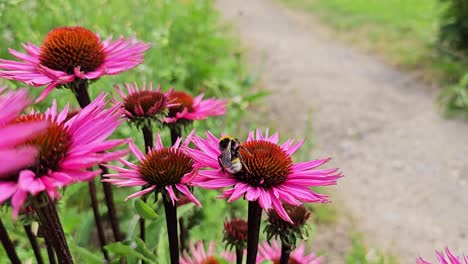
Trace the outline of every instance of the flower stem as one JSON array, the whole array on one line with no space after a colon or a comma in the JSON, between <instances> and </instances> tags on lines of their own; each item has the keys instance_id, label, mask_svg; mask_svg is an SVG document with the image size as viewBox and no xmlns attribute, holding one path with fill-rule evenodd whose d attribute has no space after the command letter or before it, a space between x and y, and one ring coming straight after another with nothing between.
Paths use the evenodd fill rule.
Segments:
<instances>
[{"instance_id":1,"label":"flower stem","mask_svg":"<svg viewBox=\"0 0 468 264\"><path fill-rule=\"evenodd\" d=\"M166 216L166 221L168 237L169 242L170 252L171 264L179 264L179 252L177 222L177 206L173 205L169 197L163 197L164 204Z\"/></svg>"},{"instance_id":2,"label":"flower stem","mask_svg":"<svg viewBox=\"0 0 468 264\"><path fill-rule=\"evenodd\" d=\"M11 263L14 264L21 264L21 262L17 255L14 245L9 237L8 233L3 223L0 218L0 239L3 246L8 256Z\"/></svg>"},{"instance_id":3,"label":"flower stem","mask_svg":"<svg viewBox=\"0 0 468 264\"><path fill-rule=\"evenodd\" d=\"M282 243L281 252L280 264L288 264L289 260L289 258L291 251L291 245L288 245L284 243Z\"/></svg>"},{"instance_id":4,"label":"flower stem","mask_svg":"<svg viewBox=\"0 0 468 264\"><path fill-rule=\"evenodd\" d=\"M181 255L186 248L187 234L187 232L188 232L184 222L184 218L182 217L180 217L179 220L179 228L180 232L179 236L180 250Z\"/></svg>"},{"instance_id":5,"label":"flower stem","mask_svg":"<svg viewBox=\"0 0 468 264\"><path fill-rule=\"evenodd\" d=\"M243 256L243 248L241 247L236 247L236 264L242 264Z\"/></svg>"},{"instance_id":6,"label":"flower stem","mask_svg":"<svg viewBox=\"0 0 468 264\"><path fill-rule=\"evenodd\" d=\"M110 260L109 256L107 252L104 248L105 244L106 246L106 241L104 232L100 215L99 210L97 197L96 192L96 188L95 181L91 179L88 183L92 207L96 225L98 233L99 242L100 244L101 250L106 260L109 262Z\"/></svg>"},{"instance_id":7,"label":"flower stem","mask_svg":"<svg viewBox=\"0 0 468 264\"><path fill-rule=\"evenodd\" d=\"M91 202L93 209L94 216L98 234L101 249L106 260L109 261L110 259L108 254L104 247L106 243L104 232L101 219L99 212L99 205L98 200L96 194L96 187L95 182L92 180L88 182L88 183ZM71 84L71 88L79 104L82 109L91 103L91 100L88 91L88 81L79 79ZM111 196L106 198L106 202L111 200L112 204L111 207L115 208L113 199L111 198L112 189L106 188L104 191L105 196ZM112 211L107 204L108 208L108 212Z\"/></svg>"},{"instance_id":8,"label":"flower stem","mask_svg":"<svg viewBox=\"0 0 468 264\"><path fill-rule=\"evenodd\" d=\"M100 181L102 182L102 183L105 196L105 201L108 209L108 213L109 219L111 223L113 233L115 242L118 242L122 240L120 230L119 223L117 215L113 197L112 187L110 183ZM101 180L103 179L102 175L108 174L109 172L107 168L101 165L99 166L102 171L101 175Z\"/></svg>"},{"instance_id":9,"label":"flower stem","mask_svg":"<svg viewBox=\"0 0 468 264\"><path fill-rule=\"evenodd\" d=\"M149 150L153 148L153 136L151 127L146 126L142 126L142 130L145 146L145 150L148 155ZM139 222L140 226L140 236L143 242L144 241L145 241L146 234L146 230L145 219L141 218L140 218ZM142 196L142 200L146 202L146 197ZM144 188L145 187L141 188L144 189Z\"/></svg>"},{"instance_id":10,"label":"flower stem","mask_svg":"<svg viewBox=\"0 0 468 264\"><path fill-rule=\"evenodd\" d=\"M171 126L170 128L170 132L172 145L174 145L178 138L181 137L181 133L180 128L178 128Z\"/></svg>"},{"instance_id":11,"label":"flower stem","mask_svg":"<svg viewBox=\"0 0 468 264\"><path fill-rule=\"evenodd\" d=\"M51 242L48 238L43 239L45 240L49 262L49 264L56 264L55 252L54 251L53 246ZM41 226L40 228L42 228Z\"/></svg>"},{"instance_id":12,"label":"flower stem","mask_svg":"<svg viewBox=\"0 0 468 264\"><path fill-rule=\"evenodd\" d=\"M249 201L248 212L248 234L247 247L247 251L246 264L256 264L256 259L258 248L259 234L261 221L262 209L257 201Z\"/></svg>"},{"instance_id":13,"label":"flower stem","mask_svg":"<svg viewBox=\"0 0 468 264\"><path fill-rule=\"evenodd\" d=\"M77 81L76 81L71 84L71 88L79 104L82 109L84 108L91 103L90 97L87 88L88 90L88 82L85 80L79 80Z\"/></svg>"},{"instance_id":14,"label":"flower stem","mask_svg":"<svg viewBox=\"0 0 468 264\"><path fill-rule=\"evenodd\" d=\"M55 206L54 202L50 200L47 194L43 193L34 197L33 202L34 212L35 210L39 222L44 232L45 239L51 241L58 258L59 263L64 264L72 264L73 262L72 256L68 246L62 226Z\"/></svg>"},{"instance_id":15,"label":"flower stem","mask_svg":"<svg viewBox=\"0 0 468 264\"><path fill-rule=\"evenodd\" d=\"M24 229L30 242L32 248L34 252L35 257L38 264L42 264L44 263L42 258L41 251L38 244L36 237L33 233L31 227L31 225L24 225Z\"/></svg>"},{"instance_id":16,"label":"flower stem","mask_svg":"<svg viewBox=\"0 0 468 264\"><path fill-rule=\"evenodd\" d=\"M153 136L151 127L145 126L143 126L142 128L143 138L144 136L145 150L147 154L149 149L149 148L153 148L154 144L153 143Z\"/></svg>"}]
</instances>

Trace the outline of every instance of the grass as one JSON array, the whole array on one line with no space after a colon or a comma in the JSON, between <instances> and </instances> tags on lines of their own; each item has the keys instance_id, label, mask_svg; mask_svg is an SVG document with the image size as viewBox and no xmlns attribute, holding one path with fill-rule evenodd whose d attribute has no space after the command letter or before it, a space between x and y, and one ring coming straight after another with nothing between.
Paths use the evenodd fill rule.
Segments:
<instances>
[{"instance_id":1,"label":"grass","mask_svg":"<svg viewBox=\"0 0 468 264\"><path fill-rule=\"evenodd\" d=\"M444 7L438 0L390 0L384 1L372 0L279 0L290 6L312 13L334 30L347 41L355 44L360 47L382 55L389 62L405 69L417 71L425 81L455 83L462 75L467 65L451 57L443 51L438 50L435 44L437 39L439 18Z\"/></svg>"},{"instance_id":2,"label":"grass","mask_svg":"<svg viewBox=\"0 0 468 264\"><path fill-rule=\"evenodd\" d=\"M350 250L347 254L345 260L345 264L398 264L397 260L391 256L387 256L375 249L367 247L364 243L362 236L358 234L354 234L352 237L352 246Z\"/></svg>"}]
</instances>

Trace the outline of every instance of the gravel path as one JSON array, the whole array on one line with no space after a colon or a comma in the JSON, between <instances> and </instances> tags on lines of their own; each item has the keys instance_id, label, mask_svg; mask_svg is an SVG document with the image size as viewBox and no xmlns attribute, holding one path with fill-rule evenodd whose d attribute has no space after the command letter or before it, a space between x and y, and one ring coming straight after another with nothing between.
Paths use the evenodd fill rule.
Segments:
<instances>
[{"instance_id":1,"label":"gravel path","mask_svg":"<svg viewBox=\"0 0 468 264\"><path fill-rule=\"evenodd\" d=\"M364 233L369 244L373 244L398 256L402 263L414 263L417 256L422 255L433 260L434 249L441 249L447 245L457 253L468 253L468 191L468 123L460 121L442 119L437 111L434 92L413 80L411 76L401 73L372 57L359 53L327 36L320 27L307 17L279 6L267 0L219 0L218 5L225 18L236 26L251 59L253 69L261 69L263 84L274 93L266 100L272 122L280 130L302 136L312 112L313 127L308 135L316 144L313 156L331 156L346 176L333 191L333 199L339 201L357 222L357 228Z\"/></svg>"}]
</instances>

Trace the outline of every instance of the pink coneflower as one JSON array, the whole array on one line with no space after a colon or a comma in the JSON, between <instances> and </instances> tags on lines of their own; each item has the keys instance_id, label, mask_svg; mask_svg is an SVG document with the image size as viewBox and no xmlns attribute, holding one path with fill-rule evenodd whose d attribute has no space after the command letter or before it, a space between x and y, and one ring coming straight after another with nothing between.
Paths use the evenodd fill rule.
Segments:
<instances>
[{"instance_id":1,"label":"pink coneflower","mask_svg":"<svg viewBox=\"0 0 468 264\"><path fill-rule=\"evenodd\" d=\"M442 264L468 264L468 256L464 256L461 261L459 257L457 257L452 254L448 247L447 248L446 246L445 251L447 257L445 257L443 252L436 251L436 255L439 263ZM431 264L430 262L423 260L421 257L416 260L416 264Z\"/></svg>"},{"instance_id":2,"label":"pink coneflower","mask_svg":"<svg viewBox=\"0 0 468 264\"><path fill-rule=\"evenodd\" d=\"M29 114L16 117L10 124L28 124L39 121L46 121L48 126L46 131L37 135L23 143L26 146L34 146L39 148L39 154L33 165L7 177L2 178L0 184L2 202L11 197L11 203L13 207L15 218L25 201L28 193L34 196L45 190L51 199L60 196L56 189L76 182L90 180L100 173L100 170L89 171L89 167L113 160L125 154L126 151L105 152L128 141L126 140L106 140L121 123L119 119L120 113L117 107L105 109L107 103L104 94L100 94L91 104L66 121L68 110L68 104L59 114L57 111L56 102L43 114L34 111Z\"/></svg>"},{"instance_id":3,"label":"pink coneflower","mask_svg":"<svg viewBox=\"0 0 468 264\"><path fill-rule=\"evenodd\" d=\"M193 183L204 188L213 189L230 187L221 194L220 198L228 198L228 203L243 197L250 201L258 201L263 210L272 208L286 221L292 222L282 204L282 200L289 204L297 206L305 202L327 202L327 196L312 191L310 187L336 184L337 179L343 176L334 169L315 169L330 160L329 158L304 162L293 163L291 157L303 143L303 141L294 144L291 139L278 146L278 132L269 137L267 130L265 137L258 129L254 137L254 132L250 132L247 141L243 143L240 152L247 169L243 166L242 170L234 174L223 172L217 159L221 152L219 146L219 139L209 132L206 133L206 140L196 135L192 141L198 149L185 149L189 155L203 165L215 169L201 171Z\"/></svg>"},{"instance_id":4,"label":"pink coneflower","mask_svg":"<svg viewBox=\"0 0 468 264\"><path fill-rule=\"evenodd\" d=\"M136 42L134 38L126 39L122 37L115 41L110 37L103 41L94 32L82 27L59 27L49 32L40 47L30 43L23 45L27 54L10 49L10 53L23 62L0 59L0 77L25 83L31 86L47 86L36 101L42 100L57 86L70 84L76 80L95 80L104 75L115 75L133 68L143 61L143 52L148 49L150 45L140 42Z\"/></svg>"},{"instance_id":5,"label":"pink coneflower","mask_svg":"<svg viewBox=\"0 0 468 264\"><path fill-rule=\"evenodd\" d=\"M190 255L185 251L183 252L183 256L180 257L180 264L219 264L224 263L228 260L228 263L232 263L235 259L234 255L228 252L222 252L219 256L215 254L215 242L210 242L208 250L206 252L202 241L198 241L196 244L190 243Z\"/></svg>"},{"instance_id":6,"label":"pink coneflower","mask_svg":"<svg viewBox=\"0 0 468 264\"><path fill-rule=\"evenodd\" d=\"M163 119L167 116L169 107L177 105L172 103L170 97L172 93L173 89L172 89L165 93L162 92L159 85L155 90L151 82L147 87L146 83L139 88L135 82L134 84L125 84L127 95L124 93L119 85L115 85L115 88L121 99L114 98L114 102L118 103L122 101L121 107L123 108L123 116L129 121L139 126L144 126L151 127L151 122L162 123Z\"/></svg>"},{"instance_id":7,"label":"pink coneflower","mask_svg":"<svg viewBox=\"0 0 468 264\"><path fill-rule=\"evenodd\" d=\"M178 147L181 145L181 138L170 148L163 146L159 133L156 139L156 146L145 155L137 148L133 142L128 143L133 154L137 157L140 164L136 165L123 159L119 159L121 163L129 167L129 169L111 165L105 165L109 168L119 172L115 174L109 174L103 175L107 178L102 181L113 183L119 187L144 186L144 189L127 197L126 200L132 198L141 196L152 191L165 191L174 206L178 198L175 191L178 191L185 196L192 202L201 207L199 201L193 196L188 187L193 179L198 173L198 165ZM187 146L190 142L190 134L181 146Z\"/></svg>"},{"instance_id":8,"label":"pink coneflower","mask_svg":"<svg viewBox=\"0 0 468 264\"><path fill-rule=\"evenodd\" d=\"M24 108L28 106L31 101L27 96L26 90L22 89L16 91L2 92L6 91L7 86L0 86L0 173L0 179L7 177L11 174L18 172L19 169L33 165L38 153L37 147L31 146L18 146L37 134L45 130L47 126L47 122L42 121L27 123L29 124L9 124ZM2 194L8 195L4 191L0 191L0 204L7 198L2 197Z\"/></svg>"},{"instance_id":9,"label":"pink coneflower","mask_svg":"<svg viewBox=\"0 0 468 264\"><path fill-rule=\"evenodd\" d=\"M318 264L322 263L323 258L318 256L313 252L307 255L305 253L305 248L303 244L302 244L291 252L289 259L289 264ZM281 247L278 242L272 241L270 246L267 242L263 242L259 247L259 252L261 260L262 261L268 260L275 264L279 264L281 256Z\"/></svg>"},{"instance_id":10,"label":"pink coneflower","mask_svg":"<svg viewBox=\"0 0 468 264\"><path fill-rule=\"evenodd\" d=\"M185 92L181 91L173 91L169 97L174 102L173 106L169 107L169 112L168 116L164 121L169 124L178 123L183 123L190 122L194 120L201 120L205 119L210 116L215 116L224 115L226 112L226 101L212 98L207 99L203 101L203 94L199 95L195 98Z\"/></svg>"}]
</instances>

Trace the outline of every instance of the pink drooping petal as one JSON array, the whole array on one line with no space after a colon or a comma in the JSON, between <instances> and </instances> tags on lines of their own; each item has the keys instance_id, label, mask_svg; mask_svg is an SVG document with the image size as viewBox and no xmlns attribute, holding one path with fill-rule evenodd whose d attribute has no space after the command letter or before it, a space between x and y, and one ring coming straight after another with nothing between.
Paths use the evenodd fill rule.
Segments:
<instances>
[{"instance_id":1,"label":"pink drooping petal","mask_svg":"<svg viewBox=\"0 0 468 264\"><path fill-rule=\"evenodd\" d=\"M10 181L0 181L0 205L4 203L7 200L16 192L17 188L17 183Z\"/></svg>"},{"instance_id":2,"label":"pink drooping petal","mask_svg":"<svg viewBox=\"0 0 468 264\"><path fill-rule=\"evenodd\" d=\"M175 187L191 201L199 207L201 208L202 207L200 203L196 198L190 191L186 185L180 184L175 184Z\"/></svg>"},{"instance_id":3,"label":"pink drooping petal","mask_svg":"<svg viewBox=\"0 0 468 264\"><path fill-rule=\"evenodd\" d=\"M45 189L44 185L40 179L36 177L35 173L29 170L24 170L20 172L18 181L19 185L18 185L21 190L28 192L34 196Z\"/></svg>"},{"instance_id":4,"label":"pink drooping petal","mask_svg":"<svg viewBox=\"0 0 468 264\"><path fill-rule=\"evenodd\" d=\"M22 190L18 188L16 192L13 195L11 199L11 203L13 210L13 219L16 219L18 216L19 212L23 205L26 200L27 196L27 192Z\"/></svg>"},{"instance_id":5,"label":"pink drooping petal","mask_svg":"<svg viewBox=\"0 0 468 264\"><path fill-rule=\"evenodd\" d=\"M169 195L169 197L171 200L174 206L175 206L175 202L179 200L175 194L173 189L171 185L167 185L169 186L165 186L165 188Z\"/></svg>"},{"instance_id":6,"label":"pink drooping petal","mask_svg":"<svg viewBox=\"0 0 468 264\"><path fill-rule=\"evenodd\" d=\"M150 192L156 188L156 186L152 186L150 187L145 189L141 191L134 193L126 198L125 201L127 201L129 199L141 196L145 194Z\"/></svg>"},{"instance_id":7,"label":"pink drooping petal","mask_svg":"<svg viewBox=\"0 0 468 264\"><path fill-rule=\"evenodd\" d=\"M278 215L284 220L292 224L294 224L293 222L284 208L281 202L278 198L274 197L272 197L272 204L273 208Z\"/></svg>"}]
</instances>

